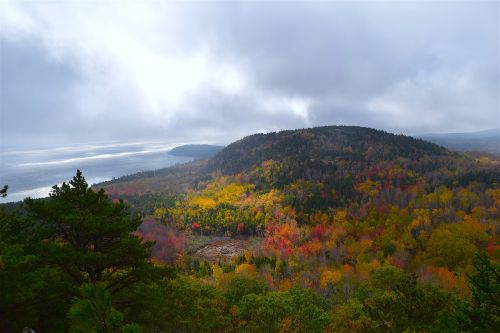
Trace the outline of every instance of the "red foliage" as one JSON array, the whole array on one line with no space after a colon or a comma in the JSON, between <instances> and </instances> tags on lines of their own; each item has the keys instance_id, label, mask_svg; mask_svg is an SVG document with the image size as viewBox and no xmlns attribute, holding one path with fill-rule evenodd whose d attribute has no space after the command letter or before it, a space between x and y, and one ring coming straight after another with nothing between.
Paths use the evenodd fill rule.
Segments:
<instances>
[{"instance_id":1,"label":"red foliage","mask_svg":"<svg viewBox=\"0 0 500 333\"><path fill-rule=\"evenodd\" d=\"M187 242L186 238L183 234L172 228L160 224L154 220L146 219L135 233L135 234L147 241L154 241L155 243L152 248L152 253L155 260L165 263L173 264L177 258L179 253L184 250Z\"/></svg>"},{"instance_id":2,"label":"red foliage","mask_svg":"<svg viewBox=\"0 0 500 333\"><path fill-rule=\"evenodd\" d=\"M322 243L316 240L314 240L306 243L299 247L299 252L306 256L315 255L317 255L322 249L323 248Z\"/></svg>"},{"instance_id":3,"label":"red foliage","mask_svg":"<svg viewBox=\"0 0 500 333\"><path fill-rule=\"evenodd\" d=\"M495 239L491 239L488 243L486 247L486 251L494 258L500 258L500 246Z\"/></svg>"},{"instance_id":4,"label":"red foliage","mask_svg":"<svg viewBox=\"0 0 500 333\"><path fill-rule=\"evenodd\" d=\"M243 223L239 223L237 226L237 231L238 233L242 233L243 232L245 228L245 224Z\"/></svg>"},{"instance_id":5,"label":"red foliage","mask_svg":"<svg viewBox=\"0 0 500 333\"><path fill-rule=\"evenodd\" d=\"M391 262L391 264L397 267L402 269L406 269L408 265L409 258L408 254L404 251L400 250L401 251L397 251L393 256Z\"/></svg>"},{"instance_id":6,"label":"red foliage","mask_svg":"<svg viewBox=\"0 0 500 333\"><path fill-rule=\"evenodd\" d=\"M329 230L328 226L320 224L318 224L312 228L310 232L310 236L312 240L322 241L326 240L327 236L328 236Z\"/></svg>"},{"instance_id":7,"label":"red foliage","mask_svg":"<svg viewBox=\"0 0 500 333\"><path fill-rule=\"evenodd\" d=\"M282 224L269 224L266 229L266 236L264 240L264 244L266 249L279 255L283 255L287 256L293 253L293 249L297 244L300 236L299 231L295 223L286 223Z\"/></svg>"},{"instance_id":8,"label":"red foliage","mask_svg":"<svg viewBox=\"0 0 500 333\"><path fill-rule=\"evenodd\" d=\"M131 182L120 183L106 186L105 185L105 190L108 195L114 195L118 196L125 195L143 195L149 191L148 185L143 182L137 181L133 181Z\"/></svg>"}]
</instances>

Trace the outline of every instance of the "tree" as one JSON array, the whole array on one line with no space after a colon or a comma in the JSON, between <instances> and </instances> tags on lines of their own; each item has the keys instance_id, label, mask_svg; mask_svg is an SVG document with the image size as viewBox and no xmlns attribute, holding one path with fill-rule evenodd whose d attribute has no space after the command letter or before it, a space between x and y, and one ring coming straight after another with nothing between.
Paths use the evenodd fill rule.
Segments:
<instances>
[{"instance_id":1,"label":"tree","mask_svg":"<svg viewBox=\"0 0 500 333\"><path fill-rule=\"evenodd\" d=\"M468 276L472 293L472 303L462 309L465 319L463 323L464 329L474 332L498 332L500 329L500 264L492 263L484 253L480 253L475 258L474 262L475 274Z\"/></svg>"},{"instance_id":2,"label":"tree","mask_svg":"<svg viewBox=\"0 0 500 333\"><path fill-rule=\"evenodd\" d=\"M113 307L111 296L104 286L98 284L94 285L90 284L86 284L81 287L82 297L76 298L70 309L68 315L71 325L71 332L76 333L105 333L118 332L122 325L123 319L123 315Z\"/></svg>"},{"instance_id":3,"label":"tree","mask_svg":"<svg viewBox=\"0 0 500 333\"><path fill-rule=\"evenodd\" d=\"M445 266L452 269L456 269L471 263L479 249L477 243L484 242L488 239L488 234L486 233L487 227L470 218L466 218L463 222L452 223L448 224L443 224L436 228L432 233L427 244L427 251L428 255L433 262L440 266Z\"/></svg>"},{"instance_id":4,"label":"tree","mask_svg":"<svg viewBox=\"0 0 500 333\"><path fill-rule=\"evenodd\" d=\"M135 313L150 311L138 306L138 292L146 288L137 288L157 280L160 276L168 278L173 276L171 269L153 266L150 260L150 243L144 242L133 233L141 222L140 218L131 216L126 205L120 201L113 203L101 190L96 192L89 188L81 172L77 171L73 180L60 186L54 186L49 198L37 200L27 199L19 209L8 213L0 206L0 331L19 331L26 326L33 327L36 331L51 332L67 332L69 325L67 314L74 296L79 296L78 302L81 311L84 302L93 302L81 287L100 289L118 311L136 309ZM87 324L96 326L89 331L101 331L99 322L88 322L74 323L73 330L78 330L79 325ZM134 325L119 326L122 332L138 332L140 326Z\"/></svg>"},{"instance_id":5,"label":"tree","mask_svg":"<svg viewBox=\"0 0 500 333\"><path fill-rule=\"evenodd\" d=\"M223 296L227 302L228 306L232 306L237 304L245 295L254 294L258 295L265 294L268 288L266 284L260 280L254 279L244 276L236 276L230 280L225 287Z\"/></svg>"},{"instance_id":6,"label":"tree","mask_svg":"<svg viewBox=\"0 0 500 333\"><path fill-rule=\"evenodd\" d=\"M0 206L0 331L14 332L21 331L23 327L29 326L41 331L54 332L63 332L65 328L65 318L64 314L70 303L72 287L67 278L57 269L43 265L33 250L33 244L30 240L29 236L32 231L30 221L24 218L18 209L8 212ZM6 196L8 187L4 186L0 193L1 198Z\"/></svg>"},{"instance_id":7,"label":"tree","mask_svg":"<svg viewBox=\"0 0 500 333\"><path fill-rule=\"evenodd\" d=\"M371 277L371 281L372 285L376 288L383 289L396 290L405 280L405 275L404 271L396 267L392 266L386 266L375 269Z\"/></svg>"},{"instance_id":8,"label":"tree","mask_svg":"<svg viewBox=\"0 0 500 333\"><path fill-rule=\"evenodd\" d=\"M129 215L127 206L121 201L114 203L109 200L102 189L96 192L88 185L79 169L75 177L68 183L64 183L60 186L55 185L47 200L40 200L26 199L26 209L32 222L33 237L38 241L37 252L44 262L50 266L57 267L67 274L76 285L81 285L85 283L103 283L112 294L143 279L148 270L152 269L149 259L151 243L144 242L132 233L141 223L140 217L133 217Z\"/></svg>"},{"instance_id":9,"label":"tree","mask_svg":"<svg viewBox=\"0 0 500 333\"><path fill-rule=\"evenodd\" d=\"M161 331L172 332L224 332L230 326L230 319L225 310L224 306L224 302L219 292L213 286L203 283L198 280L189 278L179 278L166 282L163 287L162 294L162 300L157 305L162 311L162 324Z\"/></svg>"},{"instance_id":10,"label":"tree","mask_svg":"<svg viewBox=\"0 0 500 333\"><path fill-rule=\"evenodd\" d=\"M264 295L251 294L244 296L238 304L242 327L239 331L244 332L281 332L310 333L323 332L329 324L329 318L326 311L326 304L324 300L317 295L311 290L295 287L285 292L271 292Z\"/></svg>"},{"instance_id":11,"label":"tree","mask_svg":"<svg viewBox=\"0 0 500 333\"><path fill-rule=\"evenodd\" d=\"M392 290L379 290L371 296L364 300L364 309L374 323L370 323L370 330L374 332L416 332L443 331L441 320L450 316L449 310L450 306L450 295L429 284L423 284L417 283L416 275L410 274Z\"/></svg>"},{"instance_id":12,"label":"tree","mask_svg":"<svg viewBox=\"0 0 500 333\"><path fill-rule=\"evenodd\" d=\"M0 191L0 197L4 198L5 196L6 198L7 194L8 187L9 186L5 185L4 186Z\"/></svg>"}]
</instances>

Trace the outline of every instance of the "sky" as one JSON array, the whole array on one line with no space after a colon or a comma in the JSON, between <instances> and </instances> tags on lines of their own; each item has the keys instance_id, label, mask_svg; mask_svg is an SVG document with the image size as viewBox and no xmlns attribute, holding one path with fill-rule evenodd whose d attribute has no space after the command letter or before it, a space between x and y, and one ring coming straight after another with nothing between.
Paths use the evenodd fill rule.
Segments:
<instances>
[{"instance_id":1,"label":"sky","mask_svg":"<svg viewBox=\"0 0 500 333\"><path fill-rule=\"evenodd\" d=\"M167 142L227 143L253 133L325 125L361 125L406 134L473 131L500 127L500 2L465 1L315 2L254 1L250 2L211 1L181 2L149 1L18 1L0 0L0 139L2 147L144 140L163 140Z\"/></svg>"}]
</instances>

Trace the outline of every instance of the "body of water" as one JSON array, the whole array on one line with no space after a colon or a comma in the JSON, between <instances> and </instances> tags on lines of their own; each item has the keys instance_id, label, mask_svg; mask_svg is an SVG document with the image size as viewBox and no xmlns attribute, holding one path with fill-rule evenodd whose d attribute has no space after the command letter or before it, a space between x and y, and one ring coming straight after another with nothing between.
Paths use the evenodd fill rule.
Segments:
<instances>
[{"instance_id":1,"label":"body of water","mask_svg":"<svg viewBox=\"0 0 500 333\"><path fill-rule=\"evenodd\" d=\"M170 156L167 151L180 144L169 144L154 142L134 142L132 143L116 143L77 145L52 147L41 147L34 149L10 149L2 148L0 155L0 186L9 185L8 196L0 201L0 202L19 201L29 196L35 198L48 196L52 186L70 180L75 174L77 169L81 169L88 183L92 184L135 173L141 171L154 170L193 160L189 157Z\"/></svg>"}]
</instances>

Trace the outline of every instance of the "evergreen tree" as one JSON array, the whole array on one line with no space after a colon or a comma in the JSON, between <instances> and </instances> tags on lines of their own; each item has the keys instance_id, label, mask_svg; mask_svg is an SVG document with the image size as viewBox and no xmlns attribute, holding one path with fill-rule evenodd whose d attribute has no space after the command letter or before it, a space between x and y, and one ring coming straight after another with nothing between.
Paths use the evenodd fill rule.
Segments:
<instances>
[{"instance_id":1,"label":"evergreen tree","mask_svg":"<svg viewBox=\"0 0 500 333\"><path fill-rule=\"evenodd\" d=\"M472 290L472 303L470 306L463 308L462 314L466 314L464 322L465 329L474 332L496 332L500 331L500 264L492 263L486 254L481 253L476 256L474 263L475 273L469 277L471 292Z\"/></svg>"},{"instance_id":2,"label":"evergreen tree","mask_svg":"<svg viewBox=\"0 0 500 333\"><path fill-rule=\"evenodd\" d=\"M7 196L7 193L8 187L9 186L5 185L4 186L0 191L0 197L2 197L2 198Z\"/></svg>"},{"instance_id":3,"label":"evergreen tree","mask_svg":"<svg viewBox=\"0 0 500 333\"><path fill-rule=\"evenodd\" d=\"M33 224L34 237L38 239L38 255L50 266L57 267L70 277L75 284L80 285L87 283L103 283L108 291L112 294L143 279L152 267L149 260L151 243L145 243L133 233L142 222L139 216L133 217L129 215L128 208L122 201L114 203L107 197L102 189L96 192L88 185L79 169L75 177L68 183L64 183L60 186L55 185L48 200L26 199L26 209Z\"/></svg>"}]
</instances>

